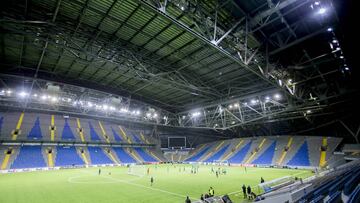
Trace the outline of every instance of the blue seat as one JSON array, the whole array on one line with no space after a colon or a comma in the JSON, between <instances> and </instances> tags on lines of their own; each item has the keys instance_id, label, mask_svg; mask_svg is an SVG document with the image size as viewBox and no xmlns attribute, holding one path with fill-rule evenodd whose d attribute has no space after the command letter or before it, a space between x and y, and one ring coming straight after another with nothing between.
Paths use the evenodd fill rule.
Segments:
<instances>
[{"instance_id":1,"label":"blue seat","mask_svg":"<svg viewBox=\"0 0 360 203\"><path fill-rule=\"evenodd\" d=\"M134 148L135 150L145 162L158 162L158 161L147 153L141 148Z\"/></svg>"},{"instance_id":2,"label":"blue seat","mask_svg":"<svg viewBox=\"0 0 360 203\"><path fill-rule=\"evenodd\" d=\"M65 119L65 121L61 137L62 140L74 140L76 139L72 131L68 122L68 119Z\"/></svg>"},{"instance_id":3,"label":"blue seat","mask_svg":"<svg viewBox=\"0 0 360 203\"><path fill-rule=\"evenodd\" d=\"M90 123L92 122L88 122L89 127L90 131L90 137L91 141L99 141L101 140L99 136L95 130L92 124Z\"/></svg>"},{"instance_id":4,"label":"blue seat","mask_svg":"<svg viewBox=\"0 0 360 203\"><path fill-rule=\"evenodd\" d=\"M11 169L30 168L36 168L45 167L47 166L43 157L42 150L41 146L22 146L18 155L11 166Z\"/></svg>"},{"instance_id":5,"label":"blue seat","mask_svg":"<svg viewBox=\"0 0 360 203\"><path fill-rule=\"evenodd\" d=\"M85 164L83 160L82 160L77 152L75 147L71 146L72 147L66 147L58 146L56 149L57 153L56 154L55 162L55 166L78 166L83 165Z\"/></svg>"},{"instance_id":6,"label":"blue seat","mask_svg":"<svg viewBox=\"0 0 360 203\"><path fill-rule=\"evenodd\" d=\"M42 137L42 136L40 121L39 117L37 117L32 128L29 133L27 137L29 139L35 139L35 140L43 138Z\"/></svg>"},{"instance_id":7,"label":"blue seat","mask_svg":"<svg viewBox=\"0 0 360 203\"><path fill-rule=\"evenodd\" d=\"M342 202L341 199L341 192L339 191L334 192L336 193L330 193L330 198L326 201L323 203L338 203Z\"/></svg>"},{"instance_id":8,"label":"blue seat","mask_svg":"<svg viewBox=\"0 0 360 203\"><path fill-rule=\"evenodd\" d=\"M356 188L351 194L347 203L359 203L360 201L360 186L359 184Z\"/></svg>"},{"instance_id":9,"label":"blue seat","mask_svg":"<svg viewBox=\"0 0 360 203\"><path fill-rule=\"evenodd\" d=\"M252 142L249 142L231 157L228 160L229 163L242 163L242 162L246 156L248 152L250 149Z\"/></svg>"},{"instance_id":10,"label":"blue seat","mask_svg":"<svg viewBox=\"0 0 360 203\"><path fill-rule=\"evenodd\" d=\"M287 165L294 166L310 166L309 156L308 149L308 145L306 140L294 156L287 164Z\"/></svg>"},{"instance_id":11,"label":"blue seat","mask_svg":"<svg viewBox=\"0 0 360 203\"><path fill-rule=\"evenodd\" d=\"M120 135L112 128L114 127L111 127L112 132L114 137L114 140L118 142L123 142L123 140L122 140Z\"/></svg>"},{"instance_id":12,"label":"blue seat","mask_svg":"<svg viewBox=\"0 0 360 203\"><path fill-rule=\"evenodd\" d=\"M221 160L220 159L226 151L230 145L226 145L217 152L204 161L205 162L212 162L217 160Z\"/></svg>"},{"instance_id":13,"label":"blue seat","mask_svg":"<svg viewBox=\"0 0 360 203\"><path fill-rule=\"evenodd\" d=\"M100 164L113 164L113 162L105 153L102 149L101 147L88 147L89 155L91 160L91 164L95 165Z\"/></svg>"},{"instance_id":14,"label":"blue seat","mask_svg":"<svg viewBox=\"0 0 360 203\"><path fill-rule=\"evenodd\" d=\"M129 155L129 154L125 152L123 148L115 147L113 149L120 161L120 162L125 163L136 163L136 160Z\"/></svg>"},{"instance_id":15,"label":"blue seat","mask_svg":"<svg viewBox=\"0 0 360 203\"><path fill-rule=\"evenodd\" d=\"M201 156L202 157L211 147L212 146L208 146L201 150L196 154L191 157L188 158L184 161L191 162L195 162L199 160Z\"/></svg>"},{"instance_id":16,"label":"blue seat","mask_svg":"<svg viewBox=\"0 0 360 203\"><path fill-rule=\"evenodd\" d=\"M258 164L269 165L273 162L272 161L275 151L276 145L276 141L274 141L259 157L252 162L252 164Z\"/></svg>"}]
</instances>

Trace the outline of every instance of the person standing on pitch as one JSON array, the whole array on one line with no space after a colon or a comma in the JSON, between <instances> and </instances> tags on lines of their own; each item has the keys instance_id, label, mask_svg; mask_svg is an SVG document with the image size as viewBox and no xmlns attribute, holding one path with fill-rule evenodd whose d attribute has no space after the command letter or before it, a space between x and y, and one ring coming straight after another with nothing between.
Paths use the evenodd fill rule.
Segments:
<instances>
[{"instance_id":1,"label":"person standing on pitch","mask_svg":"<svg viewBox=\"0 0 360 203\"><path fill-rule=\"evenodd\" d=\"M191 203L191 201L187 195L185 202L186 203Z\"/></svg>"},{"instance_id":2,"label":"person standing on pitch","mask_svg":"<svg viewBox=\"0 0 360 203\"><path fill-rule=\"evenodd\" d=\"M249 185L247 188L247 194L249 199L249 201L252 196L251 192L251 188Z\"/></svg>"},{"instance_id":3,"label":"person standing on pitch","mask_svg":"<svg viewBox=\"0 0 360 203\"><path fill-rule=\"evenodd\" d=\"M150 180L151 185L152 187L154 180L152 176Z\"/></svg>"},{"instance_id":4,"label":"person standing on pitch","mask_svg":"<svg viewBox=\"0 0 360 203\"><path fill-rule=\"evenodd\" d=\"M101 169L99 167L98 174L99 176L101 173Z\"/></svg>"},{"instance_id":5,"label":"person standing on pitch","mask_svg":"<svg viewBox=\"0 0 360 203\"><path fill-rule=\"evenodd\" d=\"M247 198L246 188L245 184L243 184L242 189L244 197L244 199Z\"/></svg>"}]
</instances>

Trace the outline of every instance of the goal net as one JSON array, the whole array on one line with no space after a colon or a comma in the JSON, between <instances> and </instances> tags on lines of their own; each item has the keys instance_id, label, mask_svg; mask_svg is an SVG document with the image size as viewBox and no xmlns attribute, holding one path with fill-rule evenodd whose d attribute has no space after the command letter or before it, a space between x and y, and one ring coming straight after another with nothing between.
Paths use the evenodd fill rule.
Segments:
<instances>
[{"instance_id":1,"label":"goal net","mask_svg":"<svg viewBox=\"0 0 360 203\"><path fill-rule=\"evenodd\" d=\"M131 164L130 166L129 164L128 170L128 174L131 175L142 177L143 176L146 174L146 167L143 165Z\"/></svg>"}]
</instances>

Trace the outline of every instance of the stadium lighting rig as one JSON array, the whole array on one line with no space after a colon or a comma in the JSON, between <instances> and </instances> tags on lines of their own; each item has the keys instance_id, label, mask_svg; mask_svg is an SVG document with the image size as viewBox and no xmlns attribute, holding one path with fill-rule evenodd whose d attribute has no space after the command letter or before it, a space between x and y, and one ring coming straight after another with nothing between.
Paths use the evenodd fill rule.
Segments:
<instances>
[{"instance_id":1,"label":"stadium lighting rig","mask_svg":"<svg viewBox=\"0 0 360 203\"><path fill-rule=\"evenodd\" d=\"M14 98L18 102L24 102L26 98L31 102L39 103L43 105L67 106L75 108L84 108L84 109L107 113L116 114L124 116L128 115L131 116L140 117L143 115L139 109L130 109L127 107L120 107L118 108L110 104L104 103L98 103L91 101L87 101L79 99L68 97L70 96L59 96L47 94L43 94L35 93L31 95L26 90L22 90L15 94L13 94L13 90L9 89L4 89L0 91L0 96L7 98ZM150 120L153 119L157 119L159 116L158 112L146 113L146 118Z\"/></svg>"}]
</instances>

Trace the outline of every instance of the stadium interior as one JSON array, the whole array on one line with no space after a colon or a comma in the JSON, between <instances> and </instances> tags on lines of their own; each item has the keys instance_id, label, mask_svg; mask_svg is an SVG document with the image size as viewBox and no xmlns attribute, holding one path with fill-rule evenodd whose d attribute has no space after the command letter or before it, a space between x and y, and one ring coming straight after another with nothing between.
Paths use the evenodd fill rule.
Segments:
<instances>
[{"instance_id":1,"label":"stadium interior","mask_svg":"<svg viewBox=\"0 0 360 203\"><path fill-rule=\"evenodd\" d=\"M354 32L358 29L353 25L355 4L353 0L4 0L1 7L0 66L0 203L87 202L145 202L246 203L250 202L269 203L360 203L360 127L358 97L360 96Z\"/></svg>"}]
</instances>

